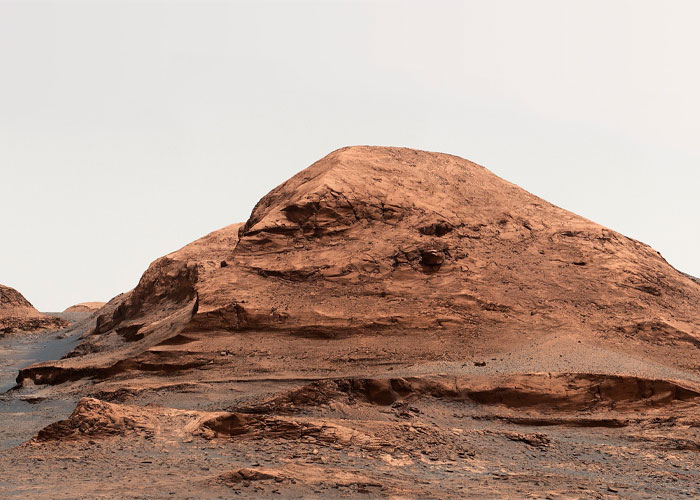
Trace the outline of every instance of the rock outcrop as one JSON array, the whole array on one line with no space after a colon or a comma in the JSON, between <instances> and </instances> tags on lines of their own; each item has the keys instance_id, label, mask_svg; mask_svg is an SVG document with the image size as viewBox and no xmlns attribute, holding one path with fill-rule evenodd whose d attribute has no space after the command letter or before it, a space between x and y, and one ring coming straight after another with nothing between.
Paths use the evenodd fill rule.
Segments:
<instances>
[{"instance_id":1,"label":"rock outcrop","mask_svg":"<svg viewBox=\"0 0 700 500\"><path fill-rule=\"evenodd\" d=\"M153 262L134 289L116 297L60 335L67 350L82 340L64 359L34 364L20 371L17 386L5 396L36 404L44 426L49 405L62 410L32 440L0 456L0 469L18 485L9 496L31 492L50 498L123 498L126 493L145 498L227 498L232 496L298 498L494 498L614 498L700 498L697 476L700 441L700 282L674 269L652 248L548 203L468 161L453 156L396 148L356 147L335 151L260 199L247 222L225 227ZM68 418L56 400L79 402ZM6 413L6 429L19 421L13 410Z\"/></svg>"},{"instance_id":2,"label":"rock outcrop","mask_svg":"<svg viewBox=\"0 0 700 500\"><path fill-rule=\"evenodd\" d=\"M21 293L14 289L6 286L0 285L0 332L4 333L21 332L31 332L41 330L62 328L69 325L66 321L58 318L45 315L36 310L29 301L24 298Z\"/></svg>"},{"instance_id":3,"label":"rock outcrop","mask_svg":"<svg viewBox=\"0 0 700 500\"><path fill-rule=\"evenodd\" d=\"M67 313L74 312L94 312L98 310L105 305L105 302L82 302L84 303L79 303L69 307L63 311Z\"/></svg>"},{"instance_id":4,"label":"rock outcrop","mask_svg":"<svg viewBox=\"0 0 700 500\"><path fill-rule=\"evenodd\" d=\"M658 252L648 246L553 205L500 178L483 167L454 156L400 148L354 147L337 150L285 182L260 200L246 223L230 225L152 263L135 289L103 308L91 335L66 359L28 368L19 377L52 383L96 374L105 376L127 370L172 371L210 364L234 370L235 356L217 356L223 350L220 338L244 335L246 348L262 350L272 335L274 347L297 342L283 365L285 370L303 371L310 361L331 373L354 368L358 346L373 353L375 362L419 363L460 360L479 352L494 352L553 335L610 344L628 351L673 353L673 363L689 369L700 366L695 351L700 342L700 284L668 264ZM329 351L321 349L301 355L301 343L306 347L330 346L336 362L328 362ZM252 355L252 370L261 369ZM176 351L181 344L189 344L185 352Z\"/></svg>"}]
</instances>

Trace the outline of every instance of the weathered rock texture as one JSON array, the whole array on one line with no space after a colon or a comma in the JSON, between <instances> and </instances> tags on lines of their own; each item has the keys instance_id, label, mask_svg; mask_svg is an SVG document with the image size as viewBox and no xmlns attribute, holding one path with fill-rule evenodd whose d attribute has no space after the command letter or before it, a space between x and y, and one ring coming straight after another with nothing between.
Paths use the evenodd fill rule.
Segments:
<instances>
[{"instance_id":1,"label":"weathered rock texture","mask_svg":"<svg viewBox=\"0 0 700 500\"><path fill-rule=\"evenodd\" d=\"M67 359L30 368L21 375L43 383L136 369L184 369L210 362L205 356L176 355L157 345L191 343L204 352L214 336L242 333L253 343L271 334L312 346L322 339L335 339L336 356L347 359L360 343L394 347L392 361L458 360L484 347L514 346L552 333L614 344L630 350L675 352L674 362L688 369L699 366L695 350L700 344L700 285L668 264L653 248L555 206L498 177L479 165L454 156L399 148L354 147L337 150L271 191L256 205L247 223L230 225L152 263L134 290L104 308L90 337ZM328 363L321 354L318 367L334 371L352 365L345 362ZM292 351L284 369L294 369L301 362Z\"/></svg>"},{"instance_id":2,"label":"weathered rock texture","mask_svg":"<svg viewBox=\"0 0 700 500\"><path fill-rule=\"evenodd\" d=\"M49 329L56 329L65 327L69 324L61 319L45 315L36 310L17 290L6 286L0 285L0 332L7 333L18 332L22 331L27 332Z\"/></svg>"},{"instance_id":3,"label":"weathered rock texture","mask_svg":"<svg viewBox=\"0 0 700 500\"><path fill-rule=\"evenodd\" d=\"M246 497L321 498L696 498L700 496L700 374L700 283L672 267L652 248L543 201L475 164L453 156L396 148L355 147L337 150L272 191L259 202L246 223L230 225L153 262L134 289L115 298L67 332L68 341L84 332L82 342L63 359L36 364L21 370L13 395L40 405L69 397L79 401L74 413L36 433L34 439L0 456L0 467L15 484L6 496L30 495L51 498L210 498Z\"/></svg>"}]
</instances>

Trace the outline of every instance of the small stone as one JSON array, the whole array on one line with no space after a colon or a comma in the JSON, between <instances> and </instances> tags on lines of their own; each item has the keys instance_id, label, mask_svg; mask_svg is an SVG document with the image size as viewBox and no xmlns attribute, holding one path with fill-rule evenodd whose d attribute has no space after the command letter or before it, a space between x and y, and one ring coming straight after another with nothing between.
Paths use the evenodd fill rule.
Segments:
<instances>
[{"instance_id":1,"label":"small stone","mask_svg":"<svg viewBox=\"0 0 700 500\"><path fill-rule=\"evenodd\" d=\"M430 250L422 252L421 257L421 264L425 266L432 267L438 267L443 264L445 259L443 253L438 251L433 250Z\"/></svg>"}]
</instances>

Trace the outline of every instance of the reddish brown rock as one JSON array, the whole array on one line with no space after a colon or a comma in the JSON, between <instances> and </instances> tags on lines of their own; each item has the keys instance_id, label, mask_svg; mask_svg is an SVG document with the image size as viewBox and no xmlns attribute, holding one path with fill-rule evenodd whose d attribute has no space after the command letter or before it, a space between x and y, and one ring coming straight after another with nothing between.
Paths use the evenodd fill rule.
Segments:
<instances>
[{"instance_id":1,"label":"reddish brown rock","mask_svg":"<svg viewBox=\"0 0 700 500\"><path fill-rule=\"evenodd\" d=\"M93 335L68 359L31 368L21 374L41 382L53 382L97 372L111 373L129 368L180 370L209 362L208 355L176 357L158 344L194 341L202 353L216 352L216 365L226 370L221 341L211 342L211 335L242 336L263 349L272 336L287 347L288 356L280 371L303 371L302 361L290 344L321 345L320 339L335 339L332 355L342 361L327 363L328 351L317 352L314 367L333 372L354 369L352 352L360 343L376 358L389 345L393 362L413 364L439 360L460 360L479 352L499 351L553 335L613 345L630 352L655 350L664 355L673 352L673 364L690 369L698 365L694 344L700 341L700 285L668 264L654 249L551 204L499 178L481 166L454 156L400 148L354 147L337 150L271 191L256 205L247 223L230 225L152 263L135 289L101 312Z\"/></svg>"},{"instance_id":2,"label":"reddish brown rock","mask_svg":"<svg viewBox=\"0 0 700 500\"><path fill-rule=\"evenodd\" d=\"M105 305L105 302L82 302L84 303L79 303L72 306L66 308L64 312L94 312L98 310Z\"/></svg>"},{"instance_id":3,"label":"reddish brown rock","mask_svg":"<svg viewBox=\"0 0 700 500\"><path fill-rule=\"evenodd\" d=\"M125 493L150 498L189 498L242 496L298 498L494 498L606 498L616 490L627 499L699 497L698 471L700 383L700 283L670 266L650 247L547 203L466 160L447 155L396 148L355 147L337 150L269 193L258 203L247 222L225 227L153 262L134 289L112 300L69 333L85 332L82 343L64 358L23 368L14 394L26 401L83 397L70 417L45 427L34 440L0 456L0 466L23 493L27 483L47 498L123 498ZM66 472L61 458L78 455L81 462Z\"/></svg>"},{"instance_id":4,"label":"reddish brown rock","mask_svg":"<svg viewBox=\"0 0 700 500\"><path fill-rule=\"evenodd\" d=\"M19 332L29 332L50 329L58 329L69 325L67 322L61 319L45 315L36 310L18 291L12 288L0 285L0 332L6 333Z\"/></svg>"}]
</instances>

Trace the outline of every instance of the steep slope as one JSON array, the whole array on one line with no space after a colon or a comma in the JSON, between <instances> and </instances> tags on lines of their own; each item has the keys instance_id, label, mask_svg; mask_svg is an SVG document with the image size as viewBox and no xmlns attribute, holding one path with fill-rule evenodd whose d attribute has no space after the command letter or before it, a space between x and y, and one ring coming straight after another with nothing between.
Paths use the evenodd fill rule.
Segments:
<instances>
[{"instance_id":1,"label":"steep slope","mask_svg":"<svg viewBox=\"0 0 700 500\"><path fill-rule=\"evenodd\" d=\"M610 347L682 368L697 369L700 340L700 284L673 268L652 248L546 202L469 161L453 156L401 148L353 147L337 150L271 191L256 205L247 223L230 225L152 263L135 289L103 309L91 334L67 359L31 366L18 377L50 383L96 375L103 377L131 371L169 372L204 366L231 374L274 373L287 376L306 372L311 364L320 373L349 375L366 371L366 366L417 366L432 362L457 362L477 356L490 356L554 338L575 345L581 341Z\"/></svg>"},{"instance_id":2,"label":"steep slope","mask_svg":"<svg viewBox=\"0 0 700 500\"><path fill-rule=\"evenodd\" d=\"M64 320L45 315L36 310L18 291L12 288L0 285L0 332L9 333L18 331L27 332L48 329L55 329L62 328L68 325Z\"/></svg>"}]
</instances>

